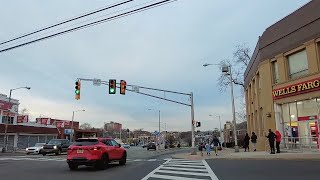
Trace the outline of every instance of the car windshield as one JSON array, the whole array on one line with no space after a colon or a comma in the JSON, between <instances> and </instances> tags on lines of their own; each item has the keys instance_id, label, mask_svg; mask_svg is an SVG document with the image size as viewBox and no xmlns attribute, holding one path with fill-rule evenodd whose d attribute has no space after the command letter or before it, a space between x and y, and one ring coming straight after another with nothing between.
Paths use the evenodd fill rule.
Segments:
<instances>
[{"instance_id":1,"label":"car windshield","mask_svg":"<svg viewBox=\"0 0 320 180\"><path fill-rule=\"evenodd\" d=\"M46 143L36 143L34 147L41 147Z\"/></svg>"},{"instance_id":2,"label":"car windshield","mask_svg":"<svg viewBox=\"0 0 320 180\"><path fill-rule=\"evenodd\" d=\"M73 145L78 146L84 146L95 145L99 143L98 139L77 139L79 140L75 140L77 141L73 143Z\"/></svg>"},{"instance_id":3,"label":"car windshield","mask_svg":"<svg viewBox=\"0 0 320 180\"><path fill-rule=\"evenodd\" d=\"M58 145L56 144L61 144L61 141L59 140L51 140L47 143L49 144Z\"/></svg>"}]
</instances>

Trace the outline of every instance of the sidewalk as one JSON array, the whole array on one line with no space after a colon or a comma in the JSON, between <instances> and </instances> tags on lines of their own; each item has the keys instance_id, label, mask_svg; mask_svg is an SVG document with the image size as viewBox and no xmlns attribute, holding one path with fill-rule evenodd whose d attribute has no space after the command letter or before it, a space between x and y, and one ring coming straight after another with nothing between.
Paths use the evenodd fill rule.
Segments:
<instances>
[{"instance_id":1,"label":"sidewalk","mask_svg":"<svg viewBox=\"0 0 320 180\"><path fill-rule=\"evenodd\" d=\"M266 160L273 160L277 159L288 160L320 160L320 151L316 152L308 152L294 153L284 152L277 154L271 154L267 152L263 151L251 152L244 152L243 148L239 150L241 151L235 154L234 149L232 149L226 148L221 151L218 152L218 156L215 156L214 152L213 151L209 157L204 150L203 155L202 157L200 153L201 152L197 152L197 155L192 155L189 153L184 153L176 154L172 155L172 158L188 159L192 160L213 159L222 159L239 160L244 159L249 160L247 159Z\"/></svg>"}]
</instances>

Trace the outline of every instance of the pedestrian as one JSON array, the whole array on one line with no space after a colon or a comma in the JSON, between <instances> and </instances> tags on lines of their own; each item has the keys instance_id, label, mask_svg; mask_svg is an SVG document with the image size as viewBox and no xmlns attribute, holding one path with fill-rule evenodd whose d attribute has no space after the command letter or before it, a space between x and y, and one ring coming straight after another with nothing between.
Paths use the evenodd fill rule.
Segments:
<instances>
[{"instance_id":1,"label":"pedestrian","mask_svg":"<svg viewBox=\"0 0 320 180\"><path fill-rule=\"evenodd\" d=\"M203 156L203 143L200 143L199 146L199 151L201 152L201 156Z\"/></svg>"},{"instance_id":2,"label":"pedestrian","mask_svg":"<svg viewBox=\"0 0 320 180\"><path fill-rule=\"evenodd\" d=\"M245 153L247 150L247 148L249 153L249 144L250 138L248 134L247 132L244 138L244 143Z\"/></svg>"},{"instance_id":3,"label":"pedestrian","mask_svg":"<svg viewBox=\"0 0 320 180\"><path fill-rule=\"evenodd\" d=\"M277 129L276 134L276 148L277 152L275 153L280 153L280 146L281 138L281 134Z\"/></svg>"},{"instance_id":4,"label":"pedestrian","mask_svg":"<svg viewBox=\"0 0 320 180\"><path fill-rule=\"evenodd\" d=\"M214 136L211 144L213 144L213 146L216 156L219 154L217 154L218 150L218 146L219 147L221 148L221 144L219 140L216 136Z\"/></svg>"},{"instance_id":5,"label":"pedestrian","mask_svg":"<svg viewBox=\"0 0 320 180\"><path fill-rule=\"evenodd\" d=\"M253 147L254 151L256 151L256 149L257 137L255 133L256 132L252 132L251 140Z\"/></svg>"},{"instance_id":6,"label":"pedestrian","mask_svg":"<svg viewBox=\"0 0 320 180\"><path fill-rule=\"evenodd\" d=\"M275 154L275 150L274 143L276 136L274 132L273 133L271 129L269 129L269 132L267 136L266 137L268 138L271 152L270 154Z\"/></svg>"},{"instance_id":7,"label":"pedestrian","mask_svg":"<svg viewBox=\"0 0 320 180\"><path fill-rule=\"evenodd\" d=\"M211 152L211 146L208 142L205 146L206 152L207 150L207 155L209 156Z\"/></svg>"}]
</instances>

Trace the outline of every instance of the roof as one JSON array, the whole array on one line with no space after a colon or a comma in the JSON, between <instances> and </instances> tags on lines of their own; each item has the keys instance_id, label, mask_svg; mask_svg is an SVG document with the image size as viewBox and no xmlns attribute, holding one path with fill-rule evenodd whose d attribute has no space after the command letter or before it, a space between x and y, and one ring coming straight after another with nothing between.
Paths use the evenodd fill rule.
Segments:
<instances>
[{"instance_id":1,"label":"roof","mask_svg":"<svg viewBox=\"0 0 320 180\"><path fill-rule=\"evenodd\" d=\"M266 60L274 57L279 54L284 53L304 44L303 43L316 38L320 38L320 10L320 0L313 0L287 16L266 29L263 33L259 38L257 43L253 54L250 61L244 74L245 86L249 83L252 78L257 70L260 63Z\"/></svg>"}]
</instances>

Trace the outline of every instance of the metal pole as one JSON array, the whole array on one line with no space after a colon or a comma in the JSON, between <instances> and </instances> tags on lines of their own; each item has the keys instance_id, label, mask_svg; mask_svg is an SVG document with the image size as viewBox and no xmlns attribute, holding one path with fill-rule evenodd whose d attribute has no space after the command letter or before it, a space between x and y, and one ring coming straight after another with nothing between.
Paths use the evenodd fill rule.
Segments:
<instances>
[{"instance_id":1,"label":"metal pole","mask_svg":"<svg viewBox=\"0 0 320 180\"><path fill-rule=\"evenodd\" d=\"M6 152L7 150L7 133L8 125L9 115L11 111L10 112L10 107L11 99L12 89L10 89L8 104L8 110L6 118L5 127L4 142L4 149L3 147L2 152Z\"/></svg>"},{"instance_id":2,"label":"metal pole","mask_svg":"<svg viewBox=\"0 0 320 180\"><path fill-rule=\"evenodd\" d=\"M192 138L192 148L191 148L192 150L191 155L196 155L197 153L195 147L195 134L194 119L194 109L193 98L193 94L192 92L190 96L191 102L191 122Z\"/></svg>"},{"instance_id":3,"label":"metal pole","mask_svg":"<svg viewBox=\"0 0 320 180\"><path fill-rule=\"evenodd\" d=\"M71 134L70 139L73 143L73 130L74 132L73 128L74 116L75 111L73 111L72 118L71 129L71 133L70 136Z\"/></svg>"},{"instance_id":4,"label":"metal pole","mask_svg":"<svg viewBox=\"0 0 320 180\"><path fill-rule=\"evenodd\" d=\"M233 120L234 128L234 132L235 148L235 152L239 152L239 149L237 141L236 123L235 108L234 100L233 85L232 77L231 66L229 66L230 80L231 92L232 106Z\"/></svg>"}]
</instances>

